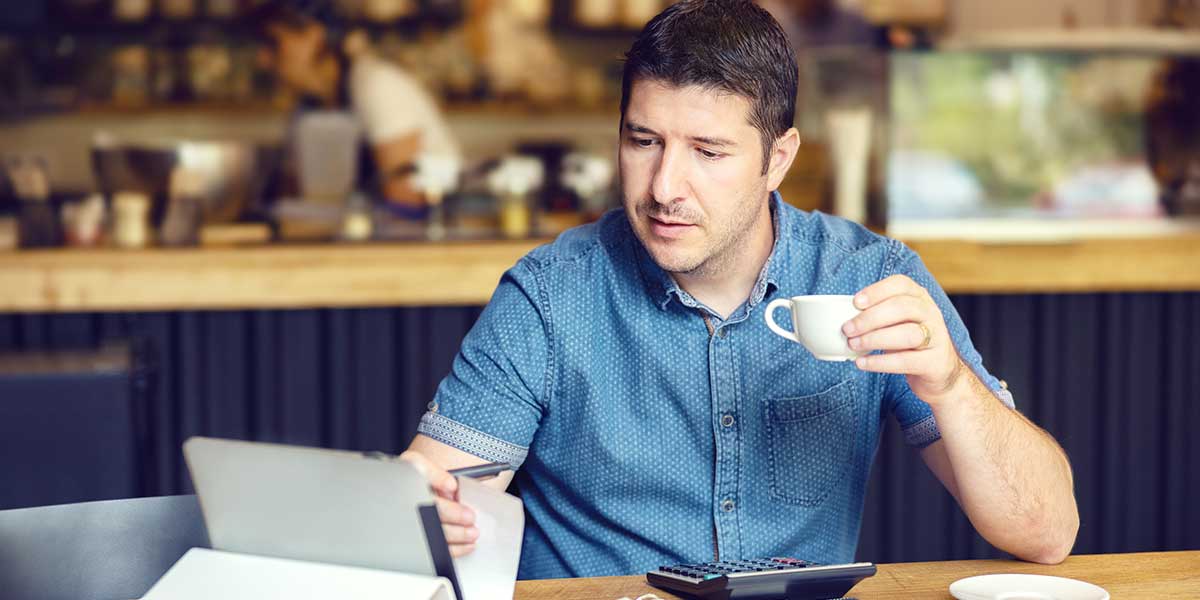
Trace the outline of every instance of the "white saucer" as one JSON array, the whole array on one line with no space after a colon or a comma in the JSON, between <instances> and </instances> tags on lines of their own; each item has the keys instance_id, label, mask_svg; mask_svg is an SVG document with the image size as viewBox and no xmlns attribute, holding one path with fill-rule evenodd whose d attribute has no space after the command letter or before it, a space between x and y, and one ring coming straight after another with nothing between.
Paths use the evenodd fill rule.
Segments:
<instances>
[{"instance_id":1,"label":"white saucer","mask_svg":"<svg viewBox=\"0 0 1200 600\"><path fill-rule=\"evenodd\" d=\"M954 597L960 600L1110 600L1110 594L1102 588L1092 584L1072 579L1051 576L1016 574L992 574L961 579L951 584L949 590Z\"/></svg>"}]
</instances>

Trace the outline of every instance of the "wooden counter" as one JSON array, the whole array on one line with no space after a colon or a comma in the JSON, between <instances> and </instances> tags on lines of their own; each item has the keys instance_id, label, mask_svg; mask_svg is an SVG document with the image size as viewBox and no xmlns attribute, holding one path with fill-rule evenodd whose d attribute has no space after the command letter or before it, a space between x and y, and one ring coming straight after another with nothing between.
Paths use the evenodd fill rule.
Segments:
<instances>
[{"instance_id":1,"label":"wooden counter","mask_svg":"<svg viewBox=\"0 0 1200 600\"><path fill-rule=\"evenodd\" d=\"M545 240L425 244L274 246L235 248L160 249L127 251L113 249L0 252L0 312L124 311L447 305L479 305L487 302L501 274L524 254ZM1092 239L1063 243L1007 244L925 239L911 243L946 290L952 293L1030 293L1200 290L1200 233L1149 239Z\"/></svg>"},{"instance_id":2,"label":"wooden counter","mask_svg":"<svg viewBox=\"0 0 1200 600\"><path fill-rule=\"evenodd\" d=\"M232 248L161 249L131 251L110 249L88 251L56 250L0 254L0 311L99 311L443 305L486 304L502 272L541 241L505 242L428 244L275 246Z\"/></svg>"},{"instance_id":3,"label":"wooden counter","mask_svg":"<svg viewBox=\"0 0 1200 600\"><path fill-rule=\"evenodd\" d=\"M949 585L961 578L994 573L1014 573L1047 575L1079 579L1105 588L1113 598L1195 598L1200 588L1200 551L1070 556L1063 564L1050 566L1007 560L984 560L886 564L878 565L877 575L862 581L849 594L860 600L899 600L950 599ZM613 600L624 597L633 598L652 593L666 600L678 597L649 586L641 576L529 581L518 581L513 600Z\"/></svg>"}]
</instances>

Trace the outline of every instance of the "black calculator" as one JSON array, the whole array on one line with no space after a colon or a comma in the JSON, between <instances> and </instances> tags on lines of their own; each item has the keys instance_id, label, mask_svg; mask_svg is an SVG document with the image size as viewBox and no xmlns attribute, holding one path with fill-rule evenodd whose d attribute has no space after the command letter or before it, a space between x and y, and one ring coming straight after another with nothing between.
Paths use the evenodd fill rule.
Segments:
<instances>
[{"instance_id":1,"label":"black calculator","mask_svg":"<svg viewBox=\"0 0 1200 600\"><path fill-rule=\"evenodd\" d=\"M841 598L860 581L875 574L877 569L873 563L860 563L833 565L822 565L793 558L776 557L763 559L719 561L699 564L664 566L645 575L649 584L676 594L709 600L828 600Z\"/></svg>"}]
</instances>

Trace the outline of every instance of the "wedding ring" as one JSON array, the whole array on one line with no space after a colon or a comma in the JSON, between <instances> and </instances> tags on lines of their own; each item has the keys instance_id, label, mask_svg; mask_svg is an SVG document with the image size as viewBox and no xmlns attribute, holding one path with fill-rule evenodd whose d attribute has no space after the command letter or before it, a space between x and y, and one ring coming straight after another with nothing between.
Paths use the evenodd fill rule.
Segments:
<instances>
[{"instance_id":1,"label":"wedding ring","mask_svg":"<svg viewBox=\"0 0 1200 600\"><path fill-rule=\"evenodd\" d=\"M915 348L918 350L922 350L926 349L930 346L931 340L931 332L929 328L923 323L918 322L917 324L920 328L924 336L923 340L920 345Z\"/></svg>"}]
</instances>

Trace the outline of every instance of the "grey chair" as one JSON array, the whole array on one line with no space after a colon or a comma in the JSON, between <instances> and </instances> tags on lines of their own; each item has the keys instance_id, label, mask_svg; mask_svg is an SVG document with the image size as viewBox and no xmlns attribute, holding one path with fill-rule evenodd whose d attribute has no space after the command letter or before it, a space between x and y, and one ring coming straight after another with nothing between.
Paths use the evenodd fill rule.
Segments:
<instances>
[{"instance_id":1,"label":"grey chair","mask_svg":"<svg viewBox=\"0 0 1200 600\"><path fill-rule=\"evenodd\" d=\"M0 511L0 595L7 600L126 600L143 596L158 578L191 547L208 547L209 542L196 496L188 495L102 501Z\"/></svg>"}]
</instances>

